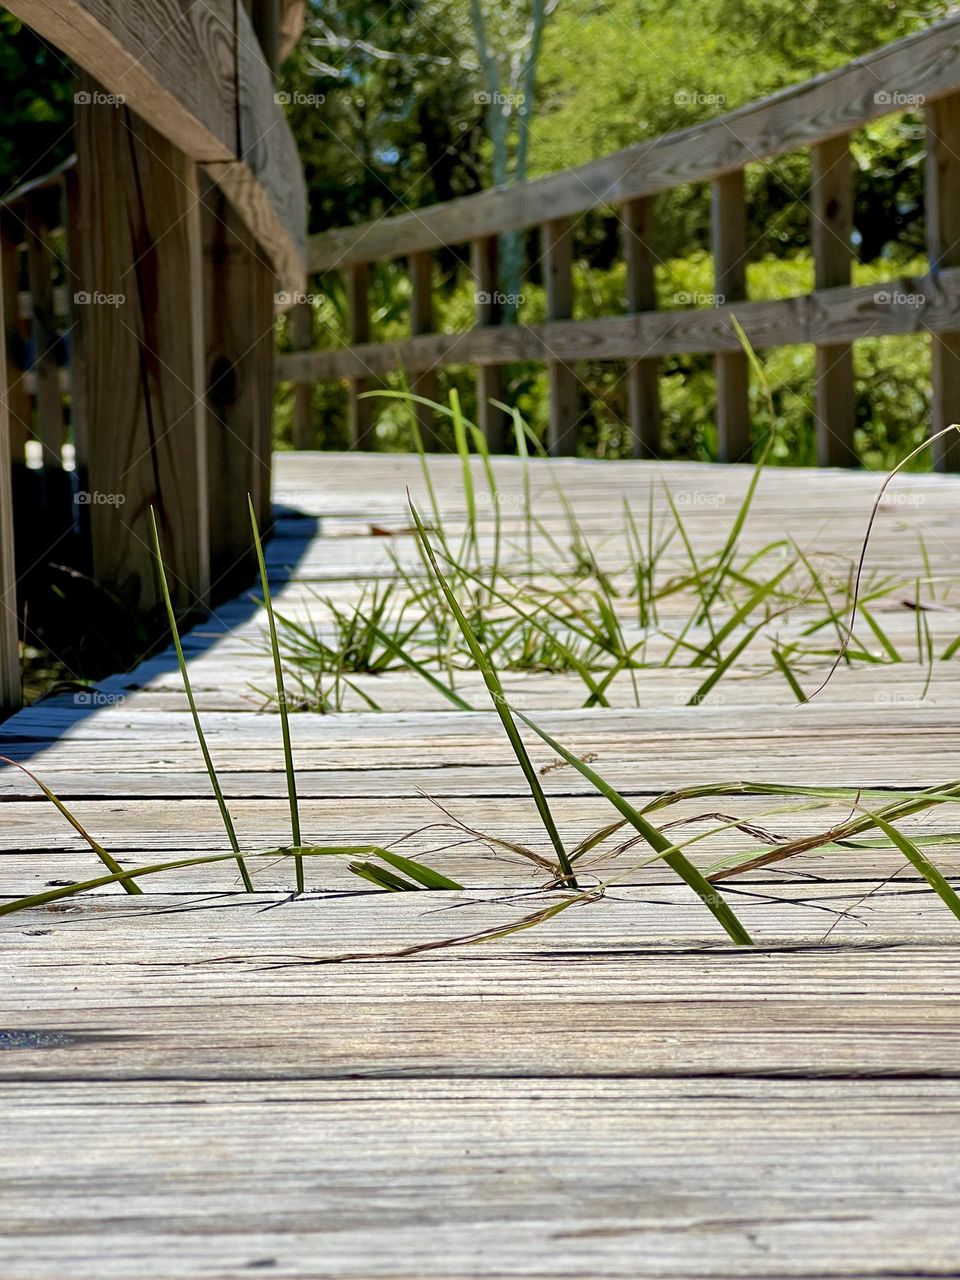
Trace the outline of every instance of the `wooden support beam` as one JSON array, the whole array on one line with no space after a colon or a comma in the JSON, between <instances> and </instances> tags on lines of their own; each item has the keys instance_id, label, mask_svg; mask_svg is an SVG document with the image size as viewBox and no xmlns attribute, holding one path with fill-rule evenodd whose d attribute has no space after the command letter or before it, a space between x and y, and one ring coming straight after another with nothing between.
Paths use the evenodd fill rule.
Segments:
<instances>
[{"instance_id":1,"label":"wooden support beam","mask_svg":"<svg viewBox=\"0 0 960 1280\"><path fill-rule=\"evenodd\" d=\"M499 324L500 309L497 303L498 281L499 242L497 236L489 236L470 242L471 267L475 290L475 315L477 327L490 327ZM504 453L507 436L507 415L491 402L495 400L503 401L503 377L501 367L494 365L479 365L476 374L477 423L483 433L491 453Z\"/></svg>"},{"instance_id":2,"label":"wooden support beam","mask_svg":"<svg viewBox=\"0 0 960 1280\"><path fill-rule=\"evenodd\" d=\"M960 117L960 93L929 102L926 109L927 135L925 207L930 272L935 276L943 269L960 265ZM960 420L960 330L935 334L932 338L932 384L933 388L932 429L935 433ZM960 471L960 435L951 435L933 444L934 466L941 471Z\"/></svg>"},{"instance_id":3,"label":"wooden support beam","mask_svg":"<svg viewBox=\"0 0 960 1280\"><path fill-rule=\"evenodd\" d=\"M654 227L654 197L642 197L624 202L621 213L626 270L627 310L631 313L654 311L657 304L654 269L656 258L652 247ZM636 458L655 458L659 456L661 419L659 385L659 362L656 357L642 357L628 363L628 408L632 456Z\"/></svg>"},{"instance_id":4,"label":"wooden support beam","mask_svg":"<svg viewBox=\"0 0 960 1280\"><path fill-rule=\"evenodd\" d=\"M852 263L853 195L852 168L848 137L840 135L812 147L811 196L812 237L816 290L851 284ZM854 446L856 415L852 343L815 347L817 460L820 466L855 466L858 460Z\"/></svg>"},{"instance_id":5,"label":"wooden support beam","mask_svg":"<svg viewBox=\"0 0 960 1280\"><path fill-rule=\"evenodd\" d=\"M264 508L263 448L270 435L269 404L265 410L262 384L272 382L272 345L274 314L272 299L264 299L259 277L265 268L272 277L272 268L222 191L206 183L203 205L205 373L207 417L206 428L211 594L213 602L233 595L254 580L256 566L247 500L249 494L261 519Z\"/></svg>"},{"instance_id":6,"label":"wooden support beam","mask_svg":"<svg viewBox=\"0 0 960 1280\"><path fill-rule=\"evenodd\" d=\"M316 447L313 409L314 384L310 382L294 383L293 395L292 443L296 450L308 450ZM314 346L314 331L313 308L307 300L295 304L290 316L292 345L295 351L311 351Z\"/></svg>"},{"instance_id":7,"label":"wooden support beam","mask_svg":"<svg viewBox=\"0 0 960 1280\"><path fill-rule=\"evenodd\" d=\"M57 357L58 339L54 300L53 275L54 262L50 242L50 228L60 220L53 212L52 199L60 195L55 189L28 201L26 215L26 238L30 294L32 302L32 319L33 371L37 411L38 435L42 448L43 466L58 469L62 468L62 451L64 440L64 407L60 384L60 370Z\"/></svg>"},{"instance_id":8,"label":"wooden support beam","mask_svg":"<svg viewBox=\"0 0 960 1280\"><path fill-rule=\"evenodd\" d=\"M717 305L729 304L746 298L746 210L744 172L740 170L718 176L712 183L711 225ZM716 355L718 455L721 461L749 461L751 452L749 405L748 360L743 352L733 352Z\"/></svg>"},{"instance_id":9,"label":"wooden support beam","mask_svg":"<svg viewBox=\"0 0 960 1280\"><path fill-rule=\"evenodd\" d=\"M553 320L571 319L573 315L573 289L572 270L573 234L571 218L562 218L545 222L541 228L543 274L546 286L548 319ZM570 366L555 358L547 361L549 392L548 450L551 455L575 455L578 417L576 375Z\"/></svg>"},{"instance_id":10,"label":"wooden support beam","mask_svg":"<svg viewBox=\"0 0 960 1280\"><path fill-rule=\"evenodd\" d=\"M148 613L159 606L149 532L149 507L157 509L171 589L179 612L203 610L209 587L202 246L197 166L128 110L91 101L76 112L79 245L70 246L81 289L91 300L79 308L74 351L76 426L81 513L88 533L93 576L129 606ZM79 83L93 93L99 86L83 75Z\"/></svg>"},{"instance_id":11,"label":"wooden support beam","mask_svg":"<svg viewBox=\"0 0 960 1280\"><path fill-rule=\"evenodd\" d=\"M20 247L23 229L19 221L12 213L3 210L0 214L0 291L3 297L4 335L4 347L6 359L6 404L8 415L9 447L13 465L24 465L26 441L32 436L32 406L27 388L24 346L18 309Z\"/></svg>"},{"instance_id":12,"label":"wooden support beam","mask_svg":"<svg viewBox=\"0 0 960 1280\"><path fill-rule=\"evenodd\" d=\"M411 332L413 336L431 333L434 327L433 306L433 255L427 251L412 255L408 261L411 280ZM434 411L425 405L415 404L415 412L424 447L429 450L437 448L438 440ZM412 393L435 401L437 397L437 376L434 368L429 368L412 377L411 387Z\"/></svg>"},{"instance_id":13,"label":"wooden support beam","mask_svg":"<svg viewBox=\"0 0 960 1280\"><path fill-rule=\"evenodd\" d=\"M0 714L17 709L21 702L21 688L18 641L18 624L13 509L11 439L6 352L0 345ZM16 303L16 294L11 298L0 290L0 323L6 332L6 306Z\"/></svg>"},{"instance_id":14,"label":"wooden support beam","mask_svg":"<svg viewBox=\"0 0 960 1280\"><path fill-rule=\"evenodd\" d=\"M348 315L348 335L351 346L369 341L369 264L361 263L352 265L346 272ZM374 445L372 400L360 398L366 392L373 389L375 385L369 378L353 377L348 380L349 416L349 448L370 449Z\"/></svg>"}]
</instances>

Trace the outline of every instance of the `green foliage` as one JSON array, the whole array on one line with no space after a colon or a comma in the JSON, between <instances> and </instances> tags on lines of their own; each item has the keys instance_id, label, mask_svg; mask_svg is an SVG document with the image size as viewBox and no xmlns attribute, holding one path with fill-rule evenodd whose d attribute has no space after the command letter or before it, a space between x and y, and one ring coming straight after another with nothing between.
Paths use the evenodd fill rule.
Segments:
<instances>
[{"instance_id":1,"label":"green foliage","mask_svg":"<svg viewBox=\"0 0 960 1280\"><path fill-rule=\"evenodd\" d=\"M8 12L0 12L0 91L2 95L4 128L0 136L0 182L3 194L27 179L38 177L51 170L70 155L73 82L70 67L53 49Z\"/></svg>"}]
</instances>

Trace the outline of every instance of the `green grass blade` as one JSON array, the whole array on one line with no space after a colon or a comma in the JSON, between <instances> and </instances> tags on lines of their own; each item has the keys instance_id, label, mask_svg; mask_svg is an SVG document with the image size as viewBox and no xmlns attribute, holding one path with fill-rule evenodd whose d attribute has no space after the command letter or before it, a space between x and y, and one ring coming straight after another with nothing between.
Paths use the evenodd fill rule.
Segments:
<instances>
[{"instance_id":1,"label":"green grass blade","mask_svg":"<svg viewBox=\"0 0 960 1280\"><path fill-rule=\"evenodd\" d=\"M774 646L772 650L772 658L777 667L783 675L800 704L806 701L806 696L786 658L778 647Z\"/></svg>"},{"instance_id":2,"label":"green grass blade","mask_svg":"<svg viewBox=\"0 0 960 1280\"><path fill-rule=\"evenodd\" d=\"M387 862L394 868L426 888L434 890L463 890L462 885L423 864L387 850L382 850L379 854L380 859Z\"/></svg>"},{"instance_id":3,"label":"green grass blade","mask_svg":"<svg viewBox=\"0 0 960 1280\"><path fill-rule=\"evenodd\" d=\"M155 511L151 505L150 512L154 557L170 630L197 739L230 845L235 854L242 881L247 892L253 892L253 885L246 865L240 853L240 848L233 821L226 803L204 734L193 692L165 571Z\"/></svg>"},{"instance_id":4,"label":"green grass blade","mask_svg":"<svg viewBox=\"0 0 960 1280\"><path fill-rule=\"evenodd\" d=\"M692 706L701 704L712 689L766 624L762 622L744 635L741 639L714 668L688 701L687 705Z\"/></svg>"},{"instance_id":5,"label":"green grass blade","mask_svg":"<svg viewBox=\"0 0 960 1280\"><path fill-rule=\"evenodd\" d=\"M898 663L902 662L901 656L889 637L873 614L862 602L859 611L892 663Z\"/></svg>"},{"instance_id":6,"label":"green grass blade","mask_svg":"<svg viewBox=\"0 0 960 1280\"><path fill-rule=\"evenodd\" d=\"M516 712L517 716L560 756L606 797L671 869L693 889L722 926L733 941L740 945L753 945L752 938L719 892L693 865L660 830L651 823L597 773L521 712Z\"/></svg>"},{"instance_id":7,"label":"green grass blade","mask_svg":"<svg viewBox=\"0 0 960 1280\"><path fill-rule=\"evenodd\" d=\"M410 500L410 507L422 547L430 562L433 572L488 690L525 778L545 829L557 854L559 866L567 883L572 887L577 887L573 870L538 777L507 703L497 674L476 637L442 571L416 508Z\"/></svg>"},{"instance_id":8,"label":"green grass blade","mask_svg":"<svg viewBox=\"0 0 960 1280\"><path fill-rule=\"evenodd\" d=\"M103 864L117 877L127 893L133 895L138 895L144 892L121 866L87 831L67 807L43 781L23 765L5 756L0 756L0 762L13 766L28 776L40 789L46 797L92 849Z\"/></svg>"},{"instance_id":9,"label":"green grass blade","mask_svg":"<svg viewBox=\"0 0 960 1280\"><path fill-rule=\"evenodd\" d=\"M273 656L287 784L292 833L292 845L301 846L301 835L298 802L283 672L276 625L260 533L252 498L248 495L249 512L260 574L264 603L267 612L271 647ZM298 894L304 892L304 874L302 857L295 857L296 890Z\"/></svg>"},{"instance_id":10,"label":"green grass blade","mask_svg":"<svg viewBox=\"0 0 960 1280\"><path fill-rule=\"evenodd\" d=\"M371 629L380 642L447 699L459 710L470 711L475 709L451 687L445 684L438 678L422 663L416 659L395 640L375 626L371 625Z\"/></svg>"},{"instance_id":11,"label":"green grass blade","mask_svg":"<svg viewBox=\"0 0 960 1280\"><path fill-rule=\"evenodd\" d=\"M388 868L378 866L370 862L356 862L350 864L349 868L353 874L376 885L380 888L392 892L423 891L421 885L405 879Z\"/></svg>"},{"instance_id":12,"label":"green grass blade","mask_svg":"<svg viewBox=\"0 0 960 1280\"><path fill-rule=\"evenodd\" d=\"M788 565L770 580L761 584L715 633L699 655L693 659L690 665L696 667L703 665L711 655L719 661L721 657L719 647L753 612L770 594L774 592L793 567Z\"/></svg>"},{"instance_id":13,"label":"green grass blade","mask_svg":"<svg viewBox=\"0 0 960 1280\"><path fill-rule=\"evenodd\" d=\"M930 862L916 845L885 819L874 813L870 813L871 819L902 853L933 889L952 913L960 920L960 898L939 870Z\"/></svg>"},{"instance_id":14,"label":"green grass blade","mask_svg":"<svg viewBox=\"0 0 960 1280\"><path fill-rule=\"evenodd\" d=\"M139 866L112 874L58 887L12 901L0 903L0 916L11 914L130 879L156 875L175 870L236 860L233 852L195 856ZM354 860L365 855L382 857L389 852L376 845L354 846L317 846L281 848L246 853L247 858L275 861L279 858L311 856Z\"/></svg>"}]
</instances>

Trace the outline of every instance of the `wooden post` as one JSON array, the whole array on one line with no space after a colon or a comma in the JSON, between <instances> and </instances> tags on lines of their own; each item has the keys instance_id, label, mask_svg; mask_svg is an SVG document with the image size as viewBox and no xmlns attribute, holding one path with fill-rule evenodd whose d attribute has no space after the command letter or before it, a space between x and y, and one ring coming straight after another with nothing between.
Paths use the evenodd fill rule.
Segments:
<instances>
[{"instance_id":1,"label":"wooden post","mask_svg":"<svg viewBox=\"0 0 960 1280\"><path fill-rule=\"evenodd\" d=\"M652 247L654 200L651 196L624 201L622 209L622 218L626 271L627 309L631 314L656 309L655 258ZM637 458L657 458L660 450L660 425L659 360L655 358L640 358L630 363L628 369L628 406L632 457Z\"/></svg>"},{"instance_id":2,"label":"wooden post","mask_svg":"<svg viewBox=\"0 0 960 1280\"><path fill-rule=\"evenodd\" d=\"M353 264L347 269L348 335L350 346L369 342L369 264ZM349 444L351 448L366 449L372 448L374 443L372 427L372 402L368 399L361 399L362 394L373 387L373 381L365 378L349 378L348 383L349 409Z\"/></svg>"},{"instance_id":3,"label":"wooden post","mask_svg":"<svg viewBox=\"0 0 960 1280\"><path fill-rule=\"evenodd\" d=\"M410 254L409 267L411 282L411 332L413 336L433 332L433 255L428 251ZM415 404L415 410L420 432L426 449L436 448L438 443L434 411L424 405ZM435 369L430 368L417 373L411 380L411 392L435 401L437 396L437 377Z\"/></svg>"},{"instance_id":4,"label":"wooden post","mask_svg":"<svg viewBox=\"0 0 960 1280\"><path fill-rule=\"evenodd\" d=\"M572 221L569 217L544 222L541 229L543 269L547 295L548 320L565 320L573 317L572 255L573 245ZM551 455L575 455L576 449L578 412L577 405L577 379L571 367L562 362L551 359L548 363L549 403L548 450Z\"/></svg>"},{"instance_id":5,"label":"wooden post","mask_svg":"<svg viewBox=\"0 0 960 1280\"><path fill-rule=\"evenodd\" d=\"M265 305L258 275L265 269L272 277L272 269L262 261L262 253L220 189L204 182L203 216L205 341L206 428L211 594L213 601L230 597L252 581L256 566L247 500L250 493L262 524L264 509L262 450L271 433L270 410L261 393L262 381L272 381L273 298Z\"/></svg>"},{"instance_id":6,"label":"wooden post","mask_svg":"<svg viewBox=\"0 0 960 1280\"><path fill-rule=\"evenodd\" d=\"M13 465L22 466L25 462L25 444L32 434L32 410L25 377L26 372L19 312L19 248L22 238L20 224L13 214L3 211L0 215L0 282L4 303L4 346L6 358L6 403L8 412L9 448Z\"/></svg>"},{"instance_id":7,"label":"wooden post","mask_svg":"<svg viewBox=\"0 0 960 1280\"><path fill-rule=\"evenodd\" d=\"M296 450L308 450L315 447L315 436L313 414L314 383L295 383L293 390L293 410L292 441ZM293 350L308 351L314 348L313 309L308 301L296 303L291 313L291 333Z\"/></svg>"},{"instance_id":8,"label":"wooden post","mask_svg":"<svg viewBox=\"0 0 960 1280\"><path fill-rule=\"evenodd\" d=\"M280 45L280 0L243 0L251 19L267 65L276 77L279 67Z\"/></svg>"},{"instance_id":9,"label":"wooden post","mask_svg":"<svg viewBox=\"0 0 960 1280\"><path fill-rule=\"evenodd\" d=\"M934 277L941 268L960 265L960 94L933 100L926 108L927 135L925 208L930 272ZM932 335L932 375L933 397L932 429L935 433L960 420L960 330ZM934 466L941 471L960 471L960 436L952 434L933 444Z\"/></svg>"},{"instance_id":10,"label":"wooden post","mask_svg":"<svg viewBox=\"0 0 960 1280\"><path fill-rule=\"evenodd\" d=\"M17 709L21 701L21 685L19 664L16 577L15 561L10 420L6 352L0 346L0 714ZM0 320L6 333L6 312L9 305L16 307L16 293L11 297L4 288L0 292Z\"/></svg>"},{"instance_id":11,"label":"wooden post","mask_svg":"<svg viewBox=\"0 0 960 1280\"><path fill-rule=\"evenodd\" d=\"M52 214L51 201L56 192L40 192L27 198L26 226L29 285L32 302L33 367L39 436L44 467L61 468L64 437L64 411L57 354L58 343L53 284L53 259L49 239L51 222L57 220Z\"/></svg>"},{"instance_id":12,"label":"wooden post","mask_svg":"<svg viewBox=\"0 0 960 1280\"><path fill-rule=\"evenodd\" d=\"M491 326L499 323L500 309L497 303L498 285L498 236L487 236L470 242L471 266L475 288L475 320L478 327ZM502 366L497 365L478 365L476 377L477 423L483 433L491 454L504 452L507 433L507 418L504 411L491 404L492 400L503 400Z\"/></svg>"},{"instance_id":13,"label":"wooden post","mask_svg":"<svg viewBox=\"0 0 960 1280\"><path fill-rule=\"evenodd\" d=\"M713 179L711 221L717 304L737 302L746 298L746 213L744 171L738 170ZM744 352L722 352L716 356L718 454L721 461L749 461L751 450L749 407L748 361Z\"/></svg>"},{"instance_id":14,"label":"wooden post","mask_svg":"<svg viewBox=\"0 0 960 1280\"><path fill-rule=\"evenodd\" d=\"M816 144L812 149L811 202L812 234L816 290L847 285L851 282L851 243L853 204L852 166L847 135ZM853 445L856 416L852 343L815 347L817 461L819 466L854 466L859 462Z\"/></svg>"},{"instance_id":15,"label":"wooden post","mask_svg":"<svg viewBox=\"0 0 960 1280\"><path fill-rule=\"evenodd\" d=\"M79 244L71 246L81 290L89 299L78 308L74 364L79 485L93 576L129 606L147 612L159 606L149 530L149 507L157 509L172 594L179 611L195 611L205 607L209 586L202 247L197 166L126 108L91 100L76 111ZM93 95L102 90L83 74L78 83Z\"/></svg>"},{"instance_id":16,"label":"wooden post","mask_svg":"<svg viewBox=\"0 0 960 1280\"><path fill-rule=\"evenodd\" d=\"M265 539L273 533L272 475L274 403L276 359L275 325L278 283L273 266L267 263L262 249L258 249L249 259L249 269L253 277L254 299L253 303L254 325L257 337L251 353L254 369L251 380L258 398L259 408L256 418L259 426L259 439L255 451L258 476L255 487L259 498L258 507L259 523Z\"/></svg>"}]
</instances>

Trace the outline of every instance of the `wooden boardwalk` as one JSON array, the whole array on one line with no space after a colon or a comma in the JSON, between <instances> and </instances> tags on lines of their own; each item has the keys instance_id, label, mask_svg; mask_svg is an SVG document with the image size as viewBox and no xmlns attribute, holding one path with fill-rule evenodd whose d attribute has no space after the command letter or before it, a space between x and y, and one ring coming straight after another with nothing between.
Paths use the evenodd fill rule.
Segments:
<instances>
[{"instance_id":1,"label":"wooden boardwalk","mask_svg":"<svg viewBox=\"0 0 960 1280\"><path fill-rule=\"evenodd\" d=\"M0 931L0 1097L7 1120L0 1164L4 1280L242 1277L887 1277L960 1275L960 931L955 920L900 858L879 847L810 856L739 879L734 905L761 945L738 950L665 866L628 875L602 900L495 943L385 960L381 954L509 922L549 900L527 866L475 843L426 856L445 841L431 797L476 831L541 847L535 812L478 680L461 685L477 712L452 711L415 676L399 672L369 680L389 714L296 715L292 721L306 839L344 843L397 841L470 887L461 895L367 893L340 864L307 863L309 893L291 902L289 864L258 871L256 895L242 894L231 863L156 878L141 899L112 890L4 919ZM917 661L842 669L817 701L798 708L784 679L768 673L769 645L697 706L685 705L703 675L680 668L642 672L639 709L627 684L614 684L611 708L582 709L583 686L566 676L510 676L509 696L633 798L720 780L908 789L957 777L960 754L960 660L935 664L929 691ZM170 653L85 695L50 700L0 725L0 751L36 770L117 858L135 864L224 849L224 839ZM268 553L278 599L293 616L311 616L317 591L346 602L390 569L389 551L413 556L403 488L423 493L414 458L315 454L277 457L278 527ZM272 677L257 607L241 599L222 608L185 642L209 741L245 847L270 848L290 841L277 716L260 712ZM744 468L560 461L535 470L537 514L561 535L562 515L543 468L551 465L595 543L616 549L622 496L645 504L652 480L671 485L698 550L721 545L749 476ZM879 480L862 474L776 470L764 475L743 544L757 549L788 533L818 555L854 558ZM959 479L899 478L877 528L869 565L904 575L922 572L918 529L944 591L929 619L940 651L960 630L960 611L944 590L960 574ZM20 771L0 771L0 893L9 898L98 873L94 856ZM795 835L827 828L832 812L789 812L791 796L748 796L682 803L675 813L713 828L712 808ZM572 843L608 819L610 807L567 767L542 775L564 834ZM887 636L912 658L917 612L898 594L877 605ZM443 516L454 528L465 514L456 461L439 457L433 466ZM946 805L906 829L947 836L958 827ZM520 464L498 463L505 512L516 512ZM708 861L751 846L731 828L710 841ZM935 852L944 873L960 877L960 840ZM552 752L530 743L538 768L557 763Z\"/></svg>"}]
</instances>

